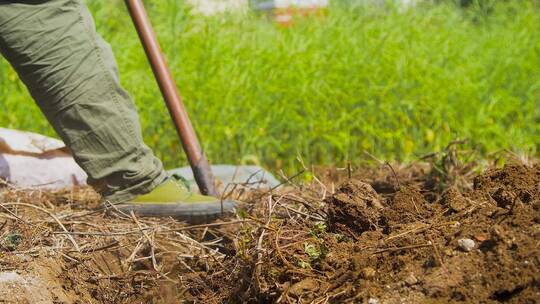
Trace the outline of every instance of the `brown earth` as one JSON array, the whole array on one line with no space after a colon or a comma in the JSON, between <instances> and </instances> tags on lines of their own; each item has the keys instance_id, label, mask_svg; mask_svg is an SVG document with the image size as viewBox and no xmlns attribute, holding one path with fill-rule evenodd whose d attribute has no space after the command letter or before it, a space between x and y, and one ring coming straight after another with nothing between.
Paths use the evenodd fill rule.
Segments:
<instances>
[{"instance_id":1,"label":"brown earth","mask_svg":"<svg viewBox=\"0 0 540 304\"><path fill-rule=\"evenodd\" d=\"M310 184L291 183L273 192L235 190L234 195L247 202L237 218L224 219L210 225L189 225L170 219L144 219L118 213L110 206L104 210L93 192L85 188L70 191L48 192L5 188L0 199L0 303L174 303L179 301L209 303L275 302L292 303L540 303L540 164L517 163L473 176L473 166L414 164L406 167L384 165L377 168L348 172L336 170L321 170Z\"/></svg>"}]
</instances>

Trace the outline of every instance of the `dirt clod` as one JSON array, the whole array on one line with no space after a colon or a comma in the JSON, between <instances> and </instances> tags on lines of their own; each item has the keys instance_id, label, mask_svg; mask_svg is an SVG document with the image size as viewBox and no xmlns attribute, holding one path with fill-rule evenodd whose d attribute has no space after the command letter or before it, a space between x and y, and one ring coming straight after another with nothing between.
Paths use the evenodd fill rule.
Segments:
<instances>
[{"instance_id":1,"label":"dirt clod","mask_svg":"<svg viewBox=\"0 0 540 304\"><path fill-rule=\"evenodd\" d=\"M380 210L383 208L377 193L368 183L358 182L347 182L338 189L336 194L326 200L328 207L328 220L330 231L343 234L354 237L366 231L379 229L381 214Z\"/></svg>"},{"instance_id":2,"label":"dirt clod","mask_svg":"<svg viewBox=\"0 0 540 304\"><path fill-rule=\"evenodd\" d=\"M443 196L443 204L448 208L455 212L458 212L463 210L470 206L466 198L460 193L458 189L451 187L453 188L449 188Z\"/></svg>"}]
</instances>

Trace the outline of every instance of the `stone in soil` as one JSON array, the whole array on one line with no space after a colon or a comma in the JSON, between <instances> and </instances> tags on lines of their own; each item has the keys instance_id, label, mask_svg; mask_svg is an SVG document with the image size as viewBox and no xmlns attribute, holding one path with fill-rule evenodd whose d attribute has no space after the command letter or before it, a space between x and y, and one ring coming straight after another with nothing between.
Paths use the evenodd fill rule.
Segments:
<instances>
[{"instance_id":1,"label":"stone in soil","mask_svg":"<svg viewBox=\"0 0 540 304\"><path fill-rule=\"evenodd\" d=\"M468 238L458 239L458 245L461 250L468 252L474 249L475 247L475 242L471 239Z\"/></svg>"}]
</instances>

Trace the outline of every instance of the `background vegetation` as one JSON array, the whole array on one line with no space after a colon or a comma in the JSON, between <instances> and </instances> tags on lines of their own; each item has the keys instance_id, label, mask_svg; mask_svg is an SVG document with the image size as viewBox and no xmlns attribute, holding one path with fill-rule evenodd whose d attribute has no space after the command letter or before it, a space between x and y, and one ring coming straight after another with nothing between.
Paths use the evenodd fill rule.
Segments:
<instances>
[{"instance_id":1,"label":"background vegetation","mask_svg":"<svg viewBox=\"0 0 540 304\"><path fill-rule=\"evenodd\" d=\"M209 18L192 16L179 0L146 0L148 10L197 130L212 163L260 163L273 168L292 168L299 154L307 163L342 165L346 160L359 161L366 158L365 151L382 159L408 160L424 153L442 150L451 140L467 138L472 146L485 155L505 148L539 156L540 145L540 9L536 1L492 1L493 5L462 8L452 4L422 5L414 9L333 3L325 16L316 16L299 20L290 28L278 26L267 17L255 14L222 16ZM169 167L182 165L184 161L175 133L122 1L88 1L97 23L98 30L112 45L118 61L123 84L134 98L139 108L146 141ZM54 134L9 65L2 59L0 65L0 126Z\"/></svg>"}]
</instances>

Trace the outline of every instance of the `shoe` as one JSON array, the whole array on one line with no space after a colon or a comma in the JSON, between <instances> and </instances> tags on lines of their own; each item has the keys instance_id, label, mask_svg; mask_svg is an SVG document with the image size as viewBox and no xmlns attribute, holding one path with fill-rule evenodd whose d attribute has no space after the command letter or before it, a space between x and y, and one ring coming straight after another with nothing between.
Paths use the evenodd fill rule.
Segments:
<instances>
[{"instance_id":1,"label":"shoe","mask_svg":"<svg viewBox=\"0 0 540 304\"><path fill-rule=\"evenodd\" d=\"M191 191L182 181L175 180L175 177L170 177L164 182L149 193L139 196L131 201L123 204L115 205L119 210L128 214L133 211L137 216L152 217L172 217L187 222L194 223L209 222L225 214L233 214L238 203L230 200L221 200L214 197L197 194Z\"/></svg>"}]
</instances>

